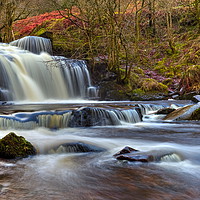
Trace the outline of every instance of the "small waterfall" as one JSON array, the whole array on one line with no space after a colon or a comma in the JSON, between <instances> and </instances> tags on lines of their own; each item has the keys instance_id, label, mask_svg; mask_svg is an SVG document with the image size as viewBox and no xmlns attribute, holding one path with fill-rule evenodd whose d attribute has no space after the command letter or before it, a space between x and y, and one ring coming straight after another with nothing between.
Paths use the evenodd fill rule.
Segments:
<instances>
[{"instance_id":1,"label":"small waterfall","mask_svg":"<svg viewBox=\"0 0 200 200\"><path fill-rule=\"evenodd\" d=\"M88 144L80 142L73 142L69 143L65 143L52 148L50 150L49 149L47 153L51 154L60 153L81 153L85 152L89 153L94 152L101 152L105 151L105 149L97 146L91 145L93 144Z\"/></svg>"},{"instance_id":2,"label":"small waterfall","mask_svg":"<svg viewBox=\"0 0 200 200\"><path fill-rule=\"evenodd\" d=\"M140 109L142 115L145 115L150 113L150 112L158 110L163 108L166 106L161 105L147 104L137 104L137 105Z\"/></svg>"},{"instance_id":3,"label":"small waterfall","mask_svg":"<svg viewBox=\"0 0 200 200\"><path fill-rule=\"evenodd\" d=\"M20 48L24 50L27 50L31 52L36 54L40 54L42 52L46 52L50 54L51 55L53 54L52 47L50 39L42 38L43 37L31 36L26 36L26 37L10 42L10 45L19 47Z\"/></svg>"},{"instance_id":4,"label":"small waterfall","mask_svg":"<svg viewBox=\"0 0 200 200\"><path fill-rule=\"evenodd\" d=\"M141 121L141 119L140 115L136 109L129 109L127 110L114 110L114 111L121 122L122 121L128 123L136 123Z\"/></svg>"},{"instance_id":5,"label":"small waterfall","mask_svg":"<svg viewBox=\"0 0 200 200\"><path fill-rule=\"evenodd\" d=\"M53 129L64 128L68 127L69 122L71 114L70 110L69 112L54 113L50 113L46 114L46 113L38 115L38 126L40 127L44 127Z\"/></svg>"},{"instance_id":6,"label":"small waterfall","mask_svg":"<svg viewBox=\"0 0 200 200\"><path fill-rule=\"evenodd\" d=\"M38 102L45 101L49 99L54 100L64 100L78 98L88 98L88 88L92 88L89 72L86 63L80 60L71 60L63 57L51 56L44 52L40 54L34 54L43 51L48 51L49 47L49 43L45 38L33 37L26 37L11 43L27 49L28 49L36 53L32 53L29 51L20 49L20 48L6 44L0 43L0 71L1 75L0 80L0 93L1 101L19 101ZM38 52L34 51L38 48ZM31 46L33 42L35 45Z\"/></svg>"},{"instance_id":7,"label":"small waterfall","mask_svg":"<svg viewBox=\"0 0 200 200\"><path fill-rule=\"evenodd\" d=\"M171 153L173 154L165 155L162 157L161 157L160 161L165 162L179 162L183 160L183 158L180 158L182 157L175 153Z\"/></svg>"},{"instance_id":8,"label":"small waterfall","mask_svg":"<svg viewBox=\"0 0 200 200\"><path fill-rule=\"evenodd\" d=\"M0 115L0 129L8 129L12 128L19 129L33 129L37 127L43 127L52 129L56 129L70 127L81 127L98 126L117 125L121 125L125 123L136 123L142 121L142 117L135 108L131 109L117 110L119 109L109 109L94 107L82 107L75 110L55 111L42 111L27 113L25 112L8 115Z\"/></svg>"},{"instance_id":9,"label":"small waterfall","mask_svg":"<svg viewBox=\"0 0 200 200\"><path fill-rule=\"evenodd\" d=\"M109 108L91 107L85 107L75 108L67 110L61 111L42 111L27 113L25 112L8 115L0 115L0 129L7 129L11 128L20 129L33 129L37 127L43 127L52 129L56 129L70 127L80 127L101 126L105 126L112 125L110 126L122 125L126 123L131 124L137 123L143 121L142 109L146 106L140 105L133 105L132 109L130 106L118 109ZM149 105L145 107L149 107Z\"/></svg>"},{"instance_id":10,"label":"small waterfall","mask_svg":"<svg viewBox=\"0 0 200 200\"><path fill-rule=\"evenodd\" d=\"M97 95L96 88L91 85L90 75L88 70L87 67L86 62L82 60L68 59L64 57L58 56L53 56L54 62L50 63L50 67L54 66L60 68L62 71L67 89L70 97L74 98L75 96L76 98L78 97L82 98L87 97L97 97Z\"/></svg>"}]
</instances>

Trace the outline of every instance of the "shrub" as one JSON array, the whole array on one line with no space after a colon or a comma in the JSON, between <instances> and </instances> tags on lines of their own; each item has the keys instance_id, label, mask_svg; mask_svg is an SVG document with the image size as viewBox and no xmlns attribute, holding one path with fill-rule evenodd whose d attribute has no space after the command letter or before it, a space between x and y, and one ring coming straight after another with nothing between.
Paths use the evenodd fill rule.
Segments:
<instances>
[{"instance_id":1,"label":"shrub","mask_svg":"<svg viewBox=\"0 0 200 200\"><path fill-rule=\"evenodd\" d=\"M146 92L153 91L166 92L168 88L167 86L153 79L149 78L146 78L142 79L140 83L141 87L142 90Z\"/></svg>"},{"instance_id":2,"label":"shrub","mask_svg":"<svg viewBox=\"0 0 200 200\"><path fill-rule=\"evenodd\" d=\"M200 65L195 65L188 67L184 74L183 74L182 78L180 82L180 86L179 87L184 89L184 92L189 92L193 90L200 91Z\"/></svg>"}]
</instances>

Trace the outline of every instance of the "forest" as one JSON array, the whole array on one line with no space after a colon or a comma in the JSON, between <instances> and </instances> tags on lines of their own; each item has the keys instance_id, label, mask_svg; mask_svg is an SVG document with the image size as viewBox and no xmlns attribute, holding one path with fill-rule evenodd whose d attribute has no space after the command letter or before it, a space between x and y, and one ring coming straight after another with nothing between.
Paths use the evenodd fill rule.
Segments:
<instances>
[{"instance_id":1,"label":"forest","mask_svg":"<svg viewBox=\"0 0 200 200\"><path fill-rule=\"evenodd\" d=\"M100 92L100 96L109 100L138 100L143 99L170 98L187 99L200 92L200 63L199 59L200 53L200 0L86 0L20 0L0 0L0 36L1 42L9 43L14 40L30 35L40 36L50 38L53 44L53 50L55 55L62 55L69 58L86 60L88 64L94 83L101 88Z\"/></svg>"},{"instance_id":2,"label":"forest","mask_svg":"<svg viewBox=\"0 0 200 200\"><path fill-rule=\"evenodd\" d=\"M136 200L200 200L200 81L200 0L0 0L0 200Z\"/></svg>"}]
</instances>

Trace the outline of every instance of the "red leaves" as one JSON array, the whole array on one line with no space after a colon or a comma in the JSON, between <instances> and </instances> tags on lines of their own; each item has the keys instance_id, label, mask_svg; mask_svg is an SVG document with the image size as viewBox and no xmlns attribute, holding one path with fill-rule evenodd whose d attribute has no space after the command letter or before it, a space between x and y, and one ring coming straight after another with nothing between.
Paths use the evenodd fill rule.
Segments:
<instances>
[{"instance_id":1,"label":"red leaves","mask_svg":"<svg viewBox=\"0 0 200 200\"><path fill-rule=\"evenodd\" d=\"M57 11L53 11L49 13L46 13L36 16L25 18L27 19L20 20L14 23L14 31L16 32L21 36L30 34L33 30L35 28L40 25L46 21L51 21L57 19L61 19L64 17ZM61 13L64 14L64 11Z\"/></svg>"}]
</instances>

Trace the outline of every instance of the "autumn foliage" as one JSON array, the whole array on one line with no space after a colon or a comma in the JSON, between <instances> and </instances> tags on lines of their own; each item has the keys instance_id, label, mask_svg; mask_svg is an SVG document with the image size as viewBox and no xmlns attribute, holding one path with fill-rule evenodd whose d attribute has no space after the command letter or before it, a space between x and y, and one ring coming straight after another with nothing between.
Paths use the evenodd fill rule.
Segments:
<instances>
[{"instance_id":1,"label":"autumn foliage","mask_svg":"<svg viewBox=\"0 0 200 200\"><path fill-rule=\"evenodd\" d=\"M36 16L25 18L27 19L20 20L14 23L14 31L17 36L20 37L27 35L31 35L34 29L40 26L44 23L45 23L45 26L49 26L47 25L53 23L53 21L60 19L63 19L63 25L70 25L71 23L68 19L62 18L64 17L60 14L62 13L63 15L65 14L64 11L60 13L59 11L53 11L49 13L46 13Z\"/></svg>"}]
</instances>

